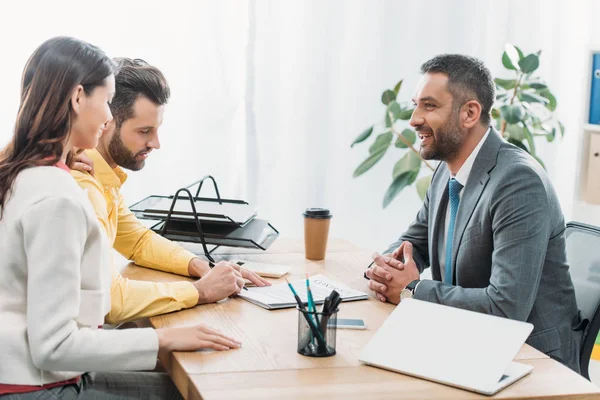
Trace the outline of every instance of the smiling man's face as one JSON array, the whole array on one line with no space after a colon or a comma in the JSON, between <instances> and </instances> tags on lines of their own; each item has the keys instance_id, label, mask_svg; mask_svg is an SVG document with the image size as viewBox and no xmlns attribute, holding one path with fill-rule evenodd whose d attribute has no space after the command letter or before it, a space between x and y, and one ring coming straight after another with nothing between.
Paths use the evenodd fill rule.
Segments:
<instances>
[{"instance_id":1,"label":"smiling man's face","mask_svg":"<svg viewBox=\"0 0 600 400\"><path fill-rule=\"evenodd\" d=\"M449 161L456 157L467 135L460 126L459 117L460 104L454 104L454 99L448 88L448 76L442 73L425 73L419 81L413 101L416 107L409 122L416 130L421 142L420 153L423 158L445 161Z\"/></svg>"}]
</instances>

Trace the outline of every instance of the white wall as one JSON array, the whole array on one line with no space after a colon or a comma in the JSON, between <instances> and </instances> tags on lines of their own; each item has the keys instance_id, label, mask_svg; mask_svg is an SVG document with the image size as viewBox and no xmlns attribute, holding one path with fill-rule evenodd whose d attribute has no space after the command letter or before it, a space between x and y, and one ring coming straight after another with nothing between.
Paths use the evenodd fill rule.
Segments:
<instances>
[{"instance_id":1,"label":"white wall","mask_svg":"<svg viewBox=\"0 0 600 400\"><path fill-rule=\"evenodd\" d=\"M380 118L384 107L378 102L382 91L404 78L402 97L408 100L417 81L420 64L440 52L462 52L481 58L496 76L510 77L500 63L504 42L512 42L528 53L542 49L541 72L559 100L558 112L567 129L565 140L557 145L540 145L542 156L555 183L567 218L598 219L598 207L577 214L577 175L581 128L584 120L587 46L600 43L600 30L594 21L600 7L595 1L532 0L528 1L459 0L449 1L308 0L296 1L261 0L199 1L126 1L108 0L101 3L63 1L6 2L0 15L0 47L4 52L0 66L0 111L0 145L9 141L18 104L20 74L28 56L44 39L60 34L76 36L102 47L110 56L140 57L164 70L173 91L162 130L162 149L153 154L143 171L132 173L124 191L130 204L151 193L169 193L203 175L212 174L219 180L223 196L248 198L258 205L261 215L270 218L285 237L301 237L303 208L311 206L329 206L334 214L331 236L347 238L368 248L381 249L394 239L414 217L420 203L413 187L407 189L385 211L381 207L382 197L391 181L391 169L401 153L392 151L372 170L355 180L351 173L366 156L368 145L348 147L357 134Z\"/></svg>"}]
</instances>

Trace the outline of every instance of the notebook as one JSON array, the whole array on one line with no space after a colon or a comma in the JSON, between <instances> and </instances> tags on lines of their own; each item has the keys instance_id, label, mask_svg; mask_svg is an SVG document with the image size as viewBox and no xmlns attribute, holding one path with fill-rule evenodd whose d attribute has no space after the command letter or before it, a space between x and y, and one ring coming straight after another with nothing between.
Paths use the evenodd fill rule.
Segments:
<instances>
[{"instance_id":1,"label":"notebook","mask_svg":"<svg viewBox=\"0 0 600 400\"><path fill-rule=\"evenodd\" d=\"M297 303L287 283L282 283L266 287L250 287L247 291L243 291L237 296L263 308L271 310L296 307ZM323 304L326 297L330 294L332 290L336 290L340 295L342 301L347 301L364 300L368 299L368 295L361 291L351 288L344 284L333 281L321 274L309 278L312 293L315 304ZM302 279L291 283L302 301L307 303L306 280Z\"/></svg>"}]
</instances>

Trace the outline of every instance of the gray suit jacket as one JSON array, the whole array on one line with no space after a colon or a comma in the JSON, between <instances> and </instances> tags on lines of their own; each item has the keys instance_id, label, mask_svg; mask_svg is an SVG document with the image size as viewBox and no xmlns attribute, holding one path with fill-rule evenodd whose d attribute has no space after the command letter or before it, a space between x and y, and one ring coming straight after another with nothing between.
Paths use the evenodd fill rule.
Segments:
<instances>
[{"instance_id":1,"label":"gray suit jacket","mask_svg":"<svg viewBox=\"0 0 600 400\"><path fill-rule=\"evenodd\" d=\"M441 163L436 170L422 207L415 220L404 234L385 253L391 252L407 239L414 245L414 257L420 272L431 265L433 280L424 280L419 285L414 298L436 303L533 323L534 329L527 343L579 372L579 358L582 333L580 319L566 257L564 218L554 189L545 171L529 154L503 140L493 128L475 160L462 196L458 211L453 239L453 285L442 283L439 262L440 227L445 221L450 173L445 163Z\"/></svg>"}]
</instances>

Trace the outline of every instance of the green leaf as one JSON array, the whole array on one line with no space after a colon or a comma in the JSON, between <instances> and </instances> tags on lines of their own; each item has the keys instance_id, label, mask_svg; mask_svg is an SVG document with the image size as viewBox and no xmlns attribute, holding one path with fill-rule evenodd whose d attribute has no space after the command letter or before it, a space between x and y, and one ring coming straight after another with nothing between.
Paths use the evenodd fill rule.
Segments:
<instances>
[{"instance_id":1,"label":"green leaf","mask_svg":"<svg viewBox=\"0 0 600 400\"><path fill-rule=\"evenodd\" d=\"M386 208L391 202L399 193L403 188L413 183L418 175L418 171L410 171L401 175L394 180L388 189L384 197L383 204L383 208Z\"/></svg>"},{"instance_id":2,"label":"green leaf","mask_svg":"<svg viewBox=\"0 0 600 400\"><path fill-rule=\"evenodd\" d=\"M395 86L393 90L396 94L397 96L401 88L403 81L404 80L400 80Z\"/></svg>"},{"instance_id":3,"label":"green leaf","mask_svg":"<svg viewBox=\"0 0 600 400\"><path fill-rule=\"evenodd\" d=\"M412 151L408 151L395 165L393 171L393 179L397 178L401 175L411 171L419 171L421 166L421 159L416 153Z\"/></svg>"},{"instance_id":4,"label":"green leaf","mask_svg":"<svg viewBox=\"0 0 600 400\"><path fill-rule=\"evenodd\" d=\"M507 139L508 142L520 148L528 153L529 153L529 151L523 143L519 141L514 140L509 138L510 139Z\"/></svg>"},{"instance_id":5,"label":"green leaf","mask_svg":"<svg viewBox=\"0 0 600 400\"><path fill-rule=\"evenodd\" d=\"M515 124L521 121L525 115L525 111L521 105L505 105L500 108L501 115L503 119L507 121L507 123L511 124Z\"/></svg>"},{"instance_id":6,"label":"green leaf","mask_svg":"<svg viewBox=\"0 0 600 400\"><path fill-rule=\"evenodd\" d=\"M393 116L394 122L396 118L397 120L397 115L401 113L401 108L399 104L395 101L393 101L389 103L387 109L388 114L391 112Z\"/></svg>"},{"instance_id":7,"label":"green leaf","mask_svg":"<svg viewBox=\"0 0 600 400\"><path fill-rule=\"evenodd\" d=\"M498 131L502 130L501 129L501 125L502 119L500 118L492 120L494 121L494 128Z\"/></svg>"},{"instance_id":8,"label":"green leaf","mask_svg":"<svg viewBox=\"0 0 600 400\"><path fill-rule=\"evenodd\" d=\"M505 50L502 57L502 62L505 67L510 70L520 70L519 63L520 60L519 53L516 48L512 45L507 43L505 46Z\"/></svg>"},{"instance_id":9,"label":"green leaf","mask_svg":"<svg viewBox=\"0 0 600 400\"><path fill-rule=\"evenodd\" d=\"M518 63L520 68L524 73L529 74L533 73L539 66L539 56L535 54L530 54L523 59L521 59Z\"/></svg>"},{"instance_id":10,"label":"green leaf","mask_svg":"<svg viewBox=\"0 0 600 400\"><path fill-rule=\"evenodd\" d=\"M517 52L519 56L519 61L523 59L524 57L524 55L520 48L518 46L514 46L517 51Z\"/></svg>"},{"instance_id":11,"label":"green leaf","mask_svg":"<svg viewBox=\"0 0 600 400\"><path fill-rule=\"evenodd\" d=\"M372 154L357 167L353 174L354 179L355 178L361 175L367 171L377 163L383 156L387 150L387 147L383 147L378 151Z\"/></svg>"},{"instance_id":12,"label":"green leaf","mask_svg":"<svg viewBox=\"0 0 600 400\"><path fill-rule=\"evenodd\" d=\"M397 116L396 114L397 119L402 120L410 120L410 117L411 119L414 108L405 108L401 110L401 111Z\"/></svg>"},{"instance_id":13,"label":"green leaf","mask_svg":"<svg viewBox=\"0 0 600 400\"><path fill-rule=\"evenodd\" d=\"M531 118L531 123L533 128L536 129L541 129L541 122L539 118L535 115L534 114L530 114Z\"/></svg>"},{"instance_id":14,"label":"green leaf","mask_svg":"<svg viewBox=\"0 0 600 400\"><path fill-rule=\"evenodd\" d=\"M372 134L373 130L373 126L371 126L360 134L354 141L351 145L352 148L355 144L363 142L365 140Z\"/></svg>"},{"instance_id":15,"label":"green leaf","mask_svg":"<svg viewBox=\"0 0 600 400\"><path fill-rule=\"evenodd\" d=\"M536 155L532 155L540 164L545 170L546 168L544 162Z\"/></svg>"},{"instance_id":16,"label":"green leaf","mask_svg":"<svg viewBox=\"0 0 600 400\"><path fill-rule=\"evenodd\" d=\"M389 131L379 135L369 149L369 151L371 154L375 153L379 151L383 148L387 149L391 143L391 142L393 138L393 132Z\"/></svg>"},{"instance_id":17,"label":"green leaf","mask_svg":"<svg viewBox=\"0 0 600 400\"><path fill-rule=\"evenodd\" d=\"M508 134L508 138L521 142L525 139L525 133L523 127L519 124L510 124L506 126L506 131Z\"/></svg>"},{"instance_id":18,"label":"green leaf","mask_svg":"<svg viewBox=\"0 0 600 400\"><path fill-rule=\"evenodd\" d=\"M530 87L537 90L542 89L546 89L547 87L548 86L542 83L537 82L533 82L528 84L529 86Z\"/></svg>"},{"instance_id":19,"label":"green leaf","mask_svg":"<svg viewBox=\"0 0 600 400\"><path fill-rule=\"evenodd\" d=\"M526 124L524 124L523 133L524 131L526 141L527 141L529 149L531 154L535 155L536 151L535 147L534 138L531 132Z\"/></svg>"},{"instance_id":20,"label":"green leaf","mask_svg":"<svg viewBox=\"0 0 600 400\"><path fill-rule=\"evenodd\" d=\"M512 89L516 86L517 82L515 79L508 79L495 78L494 81L496 85L502 88L507 90Z\"/></svg>"},{"instance_id":21,"label":"green leaf","mask_svg":"<svg viewBox=\"0 0 600 400\"><path fill-rule=\"evenodd\" d=\"M402 131L401 134L407 142L408 141L413 146L416 141L416 133L412 130L407 128ZM398 136L395 143L395 147L400 148L408 148L408 147L403 140L399 137Z\"/></svg>"},{"instance_id":22,"label":"green leaf","mask_svg":"<svg viewBox=\"0 0 600 400\"><path fill-rule=\"evenodd\" d=\"M396 94L394 91L390 90L387 90L383 92L381 100L384 105L388 105L391 102L396 100Z\"/></svg>"},{"instance_id":23,"label":"green leaf","mask_svg":"<svg viewBox=\"0 0 600 400\"><path fill-rule=\"evenodd\" d=\"M506 68L510 70L516 70L506 52L504 52L502 56L502 63L504 66Z\"/></svg>"},{"instance_id":24,"label":"green leaf","mask_svg":"<svg viewBox=\"0 0 600 400\"><path fill-rule=\"evenodd\" d=\"M492 118L496 119L500 117L501 115L499 109L495 108L493 108L491 112Z\"/></svg>"},{"instance_id":25,"label":"green leaf","mask_svg":"<svg viewBox=\"0 0 600 400\"><path fill-rule=\"evenodd\" d=\"M553 142L555 140L556 136L556 129L554 126L551 131L551 132L546 135L546 138L548 142Z\"/></svg>"},{"instance_id":26,"label":"green leaf","mask_svg":"<svg viewBox=\"0 0 600 400\"><path fill-rule=\"evenodd\" d=\"M556 98L554 96L548 89L543 89L538 92L538 94L549 100L549 103L546 104L546 108L551 111L555 111L557 104Z\"/></svg>"},{"instance_id":27,"label":"green leaf","mask_svg":"<svg viewBox=\"0 0 600 400\"><path fill-rule=\"evenodd\" d=\"M534 111L530 103L528 102L524 102L524 101L520 103L522 105L526 112L526 114L530 115L532 120L533 120L537 117L534 116Z\"/></svg>"},{"instance_id":28,"label":"green leaf","mask_svg":"<svg viewBox=\"0 0 600 400\"><path fill-rule=\"evenodd\" d=\"M393 121L389 113L386 108L385 122L386 128L391 128L393 124Z\"/></svg>"},{"instance_id":29,"label":"green leaf","mask_svg":"<svg viewBox=\"0 0 600 400\"><path fill-rule=\"evenodd\" d=\"M561 138L564 137L565 128L562 122L558 121L559 129L561 133Z\"/></svg>"},{"instance_id":30,"label":"green leaf","mask_svg":"<svg viewBox=\"0 0 600 400\"><path fill-rule=\"evenodd\" d=\"M418 181L417 179L416 186L417 192L422 201L423 200L424 200L428 189L431 183L432 178L432 175L431 175L420 177Z\"/></svg>"},{"instance_id":31,"label":"green leaf","mask_svg":"<svg viewBox=\"0 0 600 400\"><path fill-rule=\"evenodd\" d=\"M544 97L534 93L520 92L518 95L519 100L524 101L522 102L537 103L541 103L545 105L549 103L548 99Z\"/></svg>"}]
</instances>

